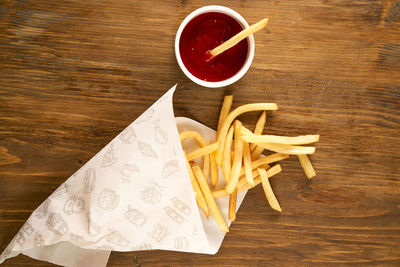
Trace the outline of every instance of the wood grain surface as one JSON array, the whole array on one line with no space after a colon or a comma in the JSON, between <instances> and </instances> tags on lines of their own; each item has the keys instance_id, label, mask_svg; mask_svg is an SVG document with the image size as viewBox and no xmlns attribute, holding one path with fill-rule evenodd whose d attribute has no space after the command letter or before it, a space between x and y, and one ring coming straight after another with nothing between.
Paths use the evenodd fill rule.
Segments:
<instances>
[{"instance_id":1,"label":"wood grain surface","mask_svg":"<svg viewBox=\"0 0 400 267\"><path fill-rule=\"evenodd\" d=\"M112 253L108 266L235 266L335 266L339 265L400 266L400 260L400 1L367 0L253 1L175 1L101 0L95 1L61 0L1 0L0 5L0 251L5 248L31 213L47 196L173 85L179 83L174 98L175 115L193 118L215 129L224 94L234 94L234 106L254 102L277 102L280 111L268 114L266 131L272 134L290 135L319 133L321 137L316 154L311 157L318 175L308 182L295 156L281 163L284 171L270 180L283 210L282 215L268 208L261 186L249 192L217 255L207 255L159 251ZM191 11L208 4L221 4L235 9L251 24L267 16L270 20L267 28L255 35L256 50L254 61L249 71L239 82L222 89L201 88L187 79L177 65L174 53L174 38L179 24ZM4 266L51 266L21 255L5 261ZM246 125L253 125L259 113L252 113L241 118Z\"/></svg>"}]
</instances>

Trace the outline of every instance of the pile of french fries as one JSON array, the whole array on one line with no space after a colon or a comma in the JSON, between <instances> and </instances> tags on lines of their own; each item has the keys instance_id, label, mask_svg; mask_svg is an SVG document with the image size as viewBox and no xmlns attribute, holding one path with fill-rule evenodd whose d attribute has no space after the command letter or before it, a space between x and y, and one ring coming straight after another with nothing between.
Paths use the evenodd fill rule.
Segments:
<instances>
[{"instance_id":1,"label":"pile of french fries","mask_svg":"<svg viewBox=\"0 0 400 267\"><path fill-rule=\"evenodd\" d=\"M309 180L316 175L315 171L307 155L315 153L315 147L309 146L301 146L319 141L319 135L305 135L293 137L270 135L263 134L266 121L266 110L277 110L278 106L274 103L258 103L242 105L231 111L233 95L225 96L219 118L217 132L217 141L208 143L197 131L186 131L179 134L182 145L187 139L192 138L196 140L200 148L185 155L190 178L197 203L208 219L210 211L221 232L228 232L229 229L215 201L216 198L229 196L228 219L234 221L236 217L236 204L237 194L250 189L261 183L267 200L272 209L281 212L282 210L269 182L269 178L281 172L281 166L276 163L296 154L304 171ZM237 118L241 114L252 111L262 111L253 132L246 128ZM219 168L221 169L225 182L225 187L221 189L214 189L219 179ZM193 163L195 158L202 158L203 167L201 168ZM265 150L276 152L265 157L261 155Z\"/></svg>"}]
</instances>

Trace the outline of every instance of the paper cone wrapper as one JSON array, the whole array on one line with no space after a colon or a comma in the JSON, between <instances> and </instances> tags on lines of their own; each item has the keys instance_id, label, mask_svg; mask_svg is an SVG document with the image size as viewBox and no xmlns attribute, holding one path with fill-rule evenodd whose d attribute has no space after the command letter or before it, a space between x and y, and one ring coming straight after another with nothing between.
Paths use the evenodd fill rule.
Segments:
<instances>
[{"instance_id":1,"label":"paper cone wrapper","mask_svg":"<svg viewBox=\"0 0 400 267\"><path fill-rule=\"evenodd\" d=\"M211 215L208 220L197 206L191 184L178 131L195 130L201 133L207 141L215 141L216 135L215 131L195 121L185 118L175 118L173 108L172 99L176 86L174 86L147 110L51 194L33 213L0 256L0 263L21 253L34 258L65 266L106 266L111 251L132 251L156 249L198 253L215 254L218 250L225 235L220 230ZM216 201L228 225L228 197L216 199ZM185 150L191 152L196 144L188 141ZM237 207L239 207L246 192L238 194ZM219 181L223 180L221 174Z\"/></svg>"}]
</instances>

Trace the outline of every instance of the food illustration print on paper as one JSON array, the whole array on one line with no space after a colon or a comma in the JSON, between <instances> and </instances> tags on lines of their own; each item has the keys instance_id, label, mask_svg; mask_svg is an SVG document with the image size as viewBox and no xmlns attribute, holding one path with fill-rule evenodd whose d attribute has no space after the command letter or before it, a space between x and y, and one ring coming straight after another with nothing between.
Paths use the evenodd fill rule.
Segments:
<instances>
[{"instance_id":1,"label":"food illustration print on paper","mask_svg":"<svg viewBox=\"0 0 400 267\"><path fill-rule=\"evenodd\" d=\"M46 222L46 225L49 230L59 235L63 235L66 234L69 229L68 225L67 224L60 214L56 213L51 213L48 218Z\"/></svg>"},{"instance_id":2,"label":"food illustration print on paper","mask_svg":"<svg viewBox=\"0 0 400 267\"><path fill-rule=\"evenodd\" d=\"M129 245L129 241L119 232L117 231L113 231L110 233L105 237L108 242L114 245L126 247Z\"/></svg>"},{"instance_id":3,"label":"food illustration print on paper","mask_svg":"<svg viewBox=\"0 0 400 267\"><path fill-rule=\"evenodd\" d=\"M143 190L140 195L140 198L143 202L152 204L153 205L159 203L161 198L161 194L160 192L155 186L151 185L150 185Z\"/></svg>"},{"instance_id":4,"label":"food illustration print on paper","mask_svg":"<svg viewBox=\"0 0 400 267\"><path fill-rule=\"evenodd\" d=\"M39 247L40 245L41 247L44 242L42 235L38 232L36 232L34 236L34 246Z\"/></svg>"},{"instance_id":5,"label":"food illustration print on paper","mask_svg":"<svg viewBox=\"0 0 400 267\"><path fill-rule=\"evenodd\" d=\"M34 232L34 230L31 225L27 222L21 227L21 228L15 237L15 239L20 246L24 245L23 244L26 240L26 238Z\"/></svg>"},{"instance_id":6,"label":"food illustration print on paper","mask_svg":"<svg viewBox=\"0 0 400 267\"><path fill-rule=\"evenodd\" d=\"M47 215L48 208L51 201L50 199L46 199L37 209L34 214L37 218L41 218Z\"/></svg>"},{"instance_id":7,"label":"food illustration print on paper","mask_svg":"<svg viewBox=\"0 0 400 267\"><path fill-rule=\"evenodd\" d=\"M167 206L167 207L164 208L165 211L168 216L174 221L180 224L184 222L184 217L183 217L179 214L172 208Z\"/></svg>"},{"instance_id":8,"label":"food illustration print on paper","mask_svg":"<svg viewBox=\"0 0 400 267\"><path fill-rule=\"evenodd\" d=\"M186 215L190 215L191 211L190 207L183 202L177 198L175 197L176 198L172 198L171 200L175 208Z\"/></svg>"},{"instance_id":9,"label":"food illustration print on paper","mask_svg":"<svg viewBox=\"0 0 400 267\"><path fill-rule=\"evenodd\" d=\"M34 231L34 230L31 225L27 222L22 226L21 230L25 236L27 235L31 235Z\"/></svg>"},{"instance_id":10,"label":"food illustration print on paper","mask_svg":"<svg viewBox=\"0 0 400 267\"><path fill-rule=\"evenodd\" d=\"M187 237L183 236L179 236L175 238L174 244L174 248L178 250L187 250L189 247L189 242Z\"/></svg>"},{"instance_id":11,"label":"food illustration print on paper","mask_svg":"<svg viewBox=\"0 0 400 267\"><path fill-rule=\"evenodd\" d=\"M84 236L70 233L70 238L69 238L71 242L79 246L83 246L91 244L93 244L97 243L97 241L93 242L94 241L90 241L84 238Z\"/></svg>"},{"instance_id":12,"label":"food illustration print on paper","mask_svg":"<svg viewBox=\"0 0 400 267\"><path fill-rule=\"evenodd\" d=\"M66 202L63 209L64 213L69 214L67 215L72 215L73 213L78 214L84 211L85 207L85 202L82 197L71 196Z\"/></svg>"},{"instance_id":13,"label":"food illustration print on paper","mask_svg":"<svg viewBox=\"0 0 400 267\"><path fill-rule=\"evenodd\" d=\"M83 180L83 192L86 194L91 193L93 190L95 185L96 179L96 174L94 169L90 168L86 170L85 173Z\"/></svg>"},{"instance_id":14,"label":"food illustration print on paper","mask_svg":"<svg viewBox=\"0 0 400 267\"><path fill-rule=\"evenodd\" d=\"M140 227L144 225L147 220L147 218L143 213L136 209L132 208L129 206L128 205L128 209L125 213L125 218L130 222L135 225Z\"/></svg>"},{"instance_id":15,"label":"food illustration print on paper","mask_svg":"<svg viewBox=\"0 0 400 267\"><path fill-rule=\"evenodd\" d=\"M107 150L102 159L101 163L101 167L107 167L113 165L117 160L117 158L115 156L112 145L110 145L110 146Z\"/></svg>"},{"instance_id":16,"label":"food illustration print on paper","mask_svg":"<svg viewBox=\"0 0 400 267\"><path fill-rule=\"evenodd\" d=\"M121 171L121 175L123 182L128 183L130 183L130 178L133 173L138 172L139 172L139 167L133 163L131 164L125 163Z\"/></svg>"},{"instance_id":17,"label":"food illustration print on paper","mask_svg":"<svg viewBox=\"0 0 400 267\"><path fill-rule=\"evenodd\" d=\"M146 157L149 157L158 158L156 154L153 150L151 145L143 142L138 141L138 148L142 155Z\"/></svg>"},{"instance_id":18,"label":"food illustration print on paper","mask_svg":"<svg viewBox=\"0 0 400 267\"><path fill-rule=\"evenodd\" d=\"M166 144L168 141L168 136L166 132L162 129L161 129L159 125L160 121L159 119L153 122L154 126L154 133L156 142L160 144Z\"/></svg>"},{"instance_id":19,"label":"food illustration print on paper","mask_svg":"<svg viewBox=\"0 0 400 267\"><path fill-rule=\"evenodd\" d=\"M151 244L147 243L143 243L139 244L131 249L132 250L151 250L152 248Z\"/></svg>"},{"instance_id":20,"label":"food illustration print on paper","mask_svg":"<svg viewBox=\"0 0 400 267\"><path fill-rule=\"evenodd\" d=\"M152 230L149 234L149 236L153 238L156 241L161 244L161 242L162 244L169 233L168 229L164 226L161 225L157 223L157 224L154 225Z\"/></svg>"},{"instance_id":21,"label":"food illustration print on paper","mask_svg":"<svg viewBox=\"0 0 400 267\"><path fill-rule=\"evenodd\" d=\"M110 189L105 188L100 194L98 198L98 206L102 209L108 212L112 211L113 210L118 206L119 202L119 195L114 191Z\"/></svg>"},{"instance_id":22,"label":"food illustration print on paper","mask_svg":"<svg viewBox=\"0 0 400 267\"><path fill-rule=\"evenodd\" d=\"M55 198L60 196L68 192L68 185L65 183L64 183L58 187L50 196L50 198Z\"/></svg>"},{"instance_id":23,"label":"food illustration print on paper","mask_svg":"<svg viewBox=\"0 0 400 267\"><path fill-rule=\"evenodd\" d=\"M162 172L162 177L165 178L166 178L174 174L180 170L179 168L179 164L177 160L170 160L165 163Z\"/></svg>"},{"instance_id":24,"label":"food illustration print on paper","mask_svg":"<svg viewBox=\"0 0 400 267\"><path fill-rule=\"evenodd\" d=\"M134 130L129 126L121 132L119 136L119 138L123 143L128 144L132 144L136 139L136 135Z\"/></svg>"},{"instance_id":25,"label":"food illustration print on paper","mask_svg":"<svg viewBox=\"0 0 400 267\"><path fill-rule=\"evenodd\" d=\"M26 240L26 239L21 232L20 230L15 237L15 239L20 246L24 246L23 245Z\"/></svg>"},{"instance_id":26,"label":"food illustration print on paper","mask_svg":"<svg viewBox=\"0 0 400 267\"><path fill-rule=\"evenodd\" d=\"M150 109L146 111L135 121L135 124L138 124L146 122L150 119L151 119L155 112L154 108L153 108L151 109Z\"/></svg>"},{"instance_id":27,"label":"food illustration print on paper","mask_svg":"<svg viewBox=\"0 0 400 267\"><path fill-rule=\"evenodd\" d=\"M85 241L82 236L73 234L70 233L70 241L72 241L74 243L78 243L82 241Z\"/></svg>"}]
</instances>

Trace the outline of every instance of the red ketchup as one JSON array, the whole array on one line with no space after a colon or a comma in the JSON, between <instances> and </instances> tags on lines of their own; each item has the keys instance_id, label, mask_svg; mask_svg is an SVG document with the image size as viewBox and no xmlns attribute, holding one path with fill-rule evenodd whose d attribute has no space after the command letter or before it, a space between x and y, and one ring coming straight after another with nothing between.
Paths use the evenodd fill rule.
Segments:
<instances>
[{"instance_id":1,"label":"red ketchup","mask_svg":"<svg viewBox=\"0 0 400 267\"><path fill-rule=\"evenodd\" d=\"M208 12L200 15L192 19L186 26L181 34L179 46L180 55L184 65L190 73L201 80L213 82L222 81L234 76L242 67L246 60L248 52L248 44L247 39L242 40L241 42L217 56L211 59L209 52L210 51L244 29L235 19L225 14L216 12Z\"/></svg>"}]
</instances>

